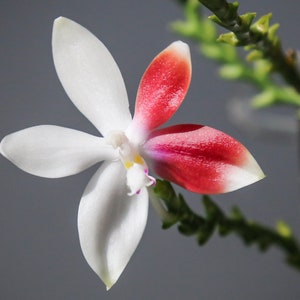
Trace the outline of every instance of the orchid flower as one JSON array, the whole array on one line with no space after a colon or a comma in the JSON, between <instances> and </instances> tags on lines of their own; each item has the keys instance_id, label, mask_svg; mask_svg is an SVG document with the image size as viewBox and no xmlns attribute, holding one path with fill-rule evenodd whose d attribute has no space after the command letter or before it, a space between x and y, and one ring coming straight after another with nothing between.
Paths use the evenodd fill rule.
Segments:
<instances>
[{"instance_id":1,"label":"orchid flower","mask_svg":"<svg viewBox=\"0 0 300 300\"><path fill-rule=\"evenodd\" d=\"M95 126L104 137L95 136L72 129L51 125L36 126L13 133L3 138L0 145L1 154L24 171L43 177L56 178L75 174L99 162L104 161L86 187L79 206L78 219L79 239L84 256L91 267L109 288L116 282L139 243L145 227L148 213L148 187L155 185L155 178L149 175L149 168L159 176L196 193L222 193L229 192L260 180L264 175L254 158L244 146L233 138L220 131L206 126L189 124L179 125L158 129L163 124L170 119L181 104L187 92L191 77L191 65L189 47L181 41L174 42L154 58L142 77L138 90L134 116L131 118L126 90L119 68L105 46L89 31L71 20L61 17L55 20L52 40L54 63L59 78L66 92L73 103Z\"/></svg>"}]
</instances>

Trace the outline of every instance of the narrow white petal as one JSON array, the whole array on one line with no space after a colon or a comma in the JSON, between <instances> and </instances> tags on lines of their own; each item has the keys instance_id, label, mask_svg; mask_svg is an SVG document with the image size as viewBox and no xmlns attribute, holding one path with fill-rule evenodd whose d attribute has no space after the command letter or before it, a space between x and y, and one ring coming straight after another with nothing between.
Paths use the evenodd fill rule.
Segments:
<instances>
[{"instance_id":1,"label":"narrow white petal","mask_svg":"<svg viewBox=\"0 0 300 300\"><path fill-rule=\"evenodd\" d=\"M148 192L144 187L138 195L129 196L126 184L126 171L120 162L107 162L97 171L89 183L84 193L79 207L78 220L78 226L80 242L83 253L87 261L91 267L103 281L109 289L118 279L136 248L141 238L146 224L148 209Z\"/></svg>"},{"instance_id":2,"label":"narrow white petal","mask_svg":"<svg viewBox=\"0 0 300 300\"><path fill-rule=\"evenodd\" d=\"M128 107L128 100L123 78L117 65L107 48L89 31L75 22L63 17L59 17L54 21L52 42L54 62L58 76L67 94L74 104L96 127L103 135L112 130L125 130L131 121L131 116Z\"/></svg>"},{"instance_id":3,"label":"narrow white petal","mask_svg":"<svg viewBox=\"0 0 300 300\"><path fill-rule=\"evenodd\" d=\"M86 133L71 129L52 125L43 125L29 128L13 133L3 138L0 145L0 153L21 169L29 173L39 176L51 178L56 178L75 174L83 170L100 161L107 159L114 159L116 154L112 147L106 144L104 138L93 136Z\"/></svg>"}]
</instances>

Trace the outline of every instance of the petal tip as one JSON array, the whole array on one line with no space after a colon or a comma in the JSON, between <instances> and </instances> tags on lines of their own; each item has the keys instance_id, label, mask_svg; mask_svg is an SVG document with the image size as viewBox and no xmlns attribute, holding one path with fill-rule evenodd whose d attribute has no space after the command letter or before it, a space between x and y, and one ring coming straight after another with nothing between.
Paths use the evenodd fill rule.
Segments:
<instances>
[{"instance_id":1,"label":"petal tip","mask_svg":"<svg viewBox=\"0 0 300 300\"><path fill-rule=\"evenodd\" d=\"M54 21L53 24L52 37L52 41L54 41L57 35L57 32L59 32L65 24L69 21L70 21L70 20L64 17L60 16L61 17L57 17Z\"/></svg>"},{"instance_id":2,"label":"petal tip","mask_svg":"<svg viewBox=\"0 0 300 300\"><path fill-rule=\"evenodd\" d=\"M3 139L0 143L0 154L5 157L5 155L3 149Z\"/></svg>"},{"instance_id":3,"label":"petal tip","mask_svg":"<svg viewBox=\"0 0 300 300\"><path fill-rule=\"evenodd\" d=\"M180 40L179 40L170 44L167 48L168 49L175 52L178 57L179 58L185 60L188 64L190 69L191 67L191 58L190 49L188 44Z\"/></svg>"},{"instance_id":4,"label":"petal tip","mask_svg":"<svg viewBox=\"0 0 300 300\"><path fill-rule=\"evenodd\" d=\"M107 281L104 282L106 286L106 291L109 291L111 289L115 282Z\"/></svg>"},{"instance_id":5,"label":"petal tip","mask_svg":"<svg viewBox=\"0 0 300 300\"><path fill-rule=\"evenodd\" d=\"M5 137L1 140L0 145L0 154L6 158L8 158L8 155L6 153L4 148L5 148L4 144L5 146L6 137Z\"/></svg>"},{"instance_id":6,"label":"petal tip","mask_svg":"<svg viewBox=\"0 0 300 300\"><path fill-rule=\"evenodd\" d=\"M190 49L188 44L180 40L177 41L173 42L170 46L170 47L174 47L174 50L175 48L177 52L178 52L183 56L191 57L190 56Z\"/></svg>"},{"instance_id":7,"label":"petal tip","mask_svg":"<svg viewBox=\"0 0 300 300\"><path fill-rule=\"evenodd\" d=\"M62 16L57 17L54 21L53 26L55 27L60 26L70 21L69 19Z\"/></svg>"},{"instance_id":8,"label":"petal tip","mask_svg":"<svg viewBox=\"0 0 300 300\"><path fill-rule=\"evenodd\" d=\"M249 152L248 157L248 158L245 164L242 166L238 168L233 170L233 172L229 175L228 180L229 178L228 183L230 182L231 183L227 185L225 192L228 192L236 190L252 184L257 182L261 180L266 177L266 176L259 165L251 154Z\"/></svg>"},{"instance_id":9,"label":"petal tip","mask_svg":"<svg viewBox=\"0 0 300 300\"><path fill-rule=\"evenodd\" d=\"M248 170L253 176L253 182L250 183L254 183L266 177L266 176L261 168L257 162L251 154L250 153L250 157L248 162L246 166L246 170Z\"/></svg>"},{"instance_id":10,"label":"petal tip","mask_svg":"<svg viewBox=\"0 0 300 300\"><path fill-rule=\"evenodd\" d=\"M53 23L53 32L52 39L54 39L56 38L56 34L61 32L62 31L68 30L72 30L72 25L78 24L72 20L62 16L60 16L55 19Z\"/></svg>"},{"instance_id":11,"label":"petal tip","mask_svg":"<svg viewBox=\"0 0 300 300\"><path fill-rule=\"evenodd\" d=\"M109 291L112 287L115 284L116 280L115 281L110 278L109 274L107 274L104 276L100 276L100 274L97 274L101 280L105 285L106 287L106 291Z\"/></svg>"}]
</instances>

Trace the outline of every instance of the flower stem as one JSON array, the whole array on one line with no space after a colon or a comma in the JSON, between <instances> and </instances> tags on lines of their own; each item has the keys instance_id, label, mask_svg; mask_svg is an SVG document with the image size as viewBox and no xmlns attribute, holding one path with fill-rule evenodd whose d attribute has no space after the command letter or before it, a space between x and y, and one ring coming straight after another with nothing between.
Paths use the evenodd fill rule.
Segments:
<instances>
[{"instance_id":1,"label":"flower stem","mask_svg":"<svg viewBox=\"0 0 300 300\"><path fill-rule=\"evenodd\" d=\"M280 73L285 80L299 92L300 92L300 75L296 65L294 53L285 54L281 46L281 43L279 39L274 33L278 27L269 27L269 21L271 17L271 14L266 15L259 19L256 23L251 24L255 14L251 13L243 15L238 14L238 2L229 3L225 0L199 0L199 2L209 9L215 15L211 18L221 26L232 32L235 36L237 40L235 45L242 46L249 46L261 52L264 58L269 59L276 71Z\"/></svg>"},{"instance_id":2,"label":"flower stem","mask_svg":"<svg viewBox=\"0 0 300 300\"><path fill-rule=\"evenodd\" d=\"M173 225L177 224L179 232L187 236L196 236L199 245L204 245L210 238L214 232L218 232L220 236L226 236L233 233L243 240L246 245L250 245L254 244L258 246L260 250L264 251L268 250L271 246L280 248L285 254L287 263L294 267L300 271L300 249L297 241L293 235L291 229L283 222L278 222L276 230L246 219L237 207L234 207L230 216L228 216L215 204L209 196L204 195L202 199L205 210L205 216L201 216L192 211L182 196L176 194L171 184L167 181L157 180L157 185L153 188L153 192L156 196L163 204L166 209L173 217L171 223L165 223L163 219L163 228L166 229Z\"/></svg>"}]
</instances>

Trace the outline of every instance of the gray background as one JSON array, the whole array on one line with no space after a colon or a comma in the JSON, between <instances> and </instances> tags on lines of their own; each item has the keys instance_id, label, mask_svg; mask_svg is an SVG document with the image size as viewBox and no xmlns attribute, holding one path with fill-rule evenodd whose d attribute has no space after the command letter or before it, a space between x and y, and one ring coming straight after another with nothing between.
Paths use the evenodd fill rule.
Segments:
<instances>
[{"instance_id":1,"label":"gray background","mask_svg":"<svg viewBox=\"0 0 300 300\"><path fill-rule=\"evenodd\" d=\"M108 292L84 260L79 245L76 225L78 204L85 186L96 167L75 176L52 180L35 177L21 171L0 156L0 182L1 198L0 221L0 299L192 299L300 299L300 274L284 264L282 253L275 249L263 255L255 247L245 248L241 241L234 237L223 239L216 236L204 247L198 247L194 239L180 236L175 228L167 231L160 230L160 221L151 207L147 227L137 250L116 285ZM104 0L48 0L0 0L0 34L1 38L0 73L0 137L17 130L39 124L55 124L97 134L96 130L76 109L68 99L57 78L53 64L50 44L53 19L61 15L75 20L89 29L105 43L117 61L125 79L132 109L139 80L148 64L157 53L178 37L168 29L167 24L174 20L182 17L182 10L174 1ZM272 226L279 218L286 220L300 238L299 170L297 160L297 144L295 134L289 138L263 139L248 134L230 122L226 109L230 99L237 96L245 97L250 90L241 85L224 82L218 78L215 64L204 59L198 54L196 45L189 42L192 50L193 78L186 100L170 123L201 123L218 128L238 138L250 149L265 171L267 178L257 184L229 194L214 197L218 204L227 211L236 203L251 218ZM297 48L299 44L299 3L293 0L277 1L249 1L241 0L241 12L257 10L260 14L273 11L274 19L282 24L280 30L285 46ZM195 210L203 211L198 195L184 193Z\"/></svg>"}]
</instances>

